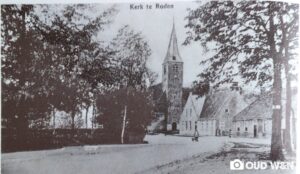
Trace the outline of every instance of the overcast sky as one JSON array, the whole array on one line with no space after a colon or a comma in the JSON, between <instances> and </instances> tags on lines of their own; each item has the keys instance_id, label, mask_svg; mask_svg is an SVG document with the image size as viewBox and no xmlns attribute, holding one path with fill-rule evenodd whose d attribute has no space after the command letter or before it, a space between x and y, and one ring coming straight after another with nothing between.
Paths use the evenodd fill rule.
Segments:
<instances>
[{"instance_id":1,"label":"overcast sky","mask_svg":"<svg viewBox=\"0 0 300 174\"><path fill-rule=\"evenodd\" d=\"M199 5L195 2L176 2L170 3L167 4L173 5L173 8L167 9L155 9L156 3L143 3L143 9L137 10L131 10L130 7L131 3L126 3L118 4L115 6L119 11L115 17L114 22L107 27L104 32L100 33L101 40L110 41L121 27L128 24L133 29L138 32L141 32L144 37L148 42L152 51L152 54L148 62L149 68L159 74L157 81L157 83L161 81L162 63L166 54L172 28L173 20L174 19L179 48L180 53L184 63L184 73L183 84L185 87L190 86L193 81L194 81L201 70L199 63L205 56L202 49L198 44L194 44L186 46L182 45L186 37L186 30L184 27L187 22L184 18L187 14L187 8L194 8ZM111 7L113 4L103 4L99 7L105 9ZM153 5L153 10L145 9L146 4ZM135 5L139 5L141 3L134 3ZM159 3L163 5L166 3Z\"/></svg>"}]
</instances>

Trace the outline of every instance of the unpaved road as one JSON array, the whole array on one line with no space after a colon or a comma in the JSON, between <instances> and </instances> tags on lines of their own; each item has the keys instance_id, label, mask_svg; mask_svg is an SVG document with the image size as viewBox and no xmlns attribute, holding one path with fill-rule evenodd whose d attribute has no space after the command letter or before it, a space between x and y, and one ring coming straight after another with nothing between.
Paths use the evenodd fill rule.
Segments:
<instances>
[{"instance_id":1,"label":"unpaved road","mask_svg":"<svg viewBox=\"0 0 300 174\"><path fill-rule=\"evenodd\" d=\"M12 153L2 154L2 160L1 165L3 174L72 174L79 173L83 174L120 173L139 173L160 165L167 164L177 160L186 159L209 152L218 152L221 148L226 140L226 138L206 137L199 138L199 142L192 142L190 137L182 137L158 135L145 137L149 144L131 145L104 145L94 146L72 147L67 147L62 149Z\"/></svg>"},{"instance_id":2,"label":"unpaved road","mask_svg":"<svg viewBox=\"0 0 300 174\"><path fill-rule=\"evenodd\" d=\"M286 169L276 170L272 170L270 165L267 170L255 170L251 169L237 170L230 170L230 161L236 159L240 159L244 161L268 161L269 149L270 151L269 145L263 144L256 144L241 142L229 142L231 141L225 143L221 151L214 153L204 153L200 155L185 159L181 160L174 161L164 165L157 166L140 173L162 174L161 173L165 174L169 173L176 174L229 174L237 173L235 174L296 174L296 170Z\"/></svg>"}]
</instances>

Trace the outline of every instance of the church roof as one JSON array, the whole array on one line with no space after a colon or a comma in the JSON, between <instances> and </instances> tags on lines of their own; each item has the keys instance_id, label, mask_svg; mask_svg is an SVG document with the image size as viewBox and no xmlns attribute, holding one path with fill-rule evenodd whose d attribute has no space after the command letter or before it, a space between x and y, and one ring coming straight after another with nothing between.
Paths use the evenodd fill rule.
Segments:
<instances>
[{"instance_id":1,"label":"church roof","mask_svg":"<svg viewBox=\"0 0 300 174\"><path fill-rule=\"evenodd\" d=\"M164 64L165 63L169 61L174 62L182 62L181 56L180 56L178 47L176 33L175 29L175 25L173 22L173 26L171 34L169 43L167 52L166 56L164 60Z\"/></svg>"},{"instance_id":2,"label":"church roof","mask_svg":"<svg viewBox=\"0 0 300 174\"><path fill-rule=\"evenodd\" d=\"M152 95L152 99L154 103L155 107L155 112L166 112L167 110L167 106L166 91L165 93L162 89L162 84L160 83L155 85L154 85L149 88L150 91Z\"/></svg>"}]
</instances>

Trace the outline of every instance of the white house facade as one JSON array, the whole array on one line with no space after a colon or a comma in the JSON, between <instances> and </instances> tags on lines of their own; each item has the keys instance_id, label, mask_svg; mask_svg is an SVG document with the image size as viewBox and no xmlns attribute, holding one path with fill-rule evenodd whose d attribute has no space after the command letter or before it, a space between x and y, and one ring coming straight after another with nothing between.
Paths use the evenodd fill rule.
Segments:
<instances>
[{"instance_id":1,"label":"white house facade","mask_svg":"<svg viewBox=\"0 0 300 174\"><path fill-rule=\"evenodd\" d=\"M189 96L185 105L182 113L180 117L180 119L179 134L182 135L193 136L195 132L195 124L197 124L197 128L199 133L199 117L201 113L205 99L205 96L200 97L199 95L194 95L190 92Z\"/></svg>"}]
</instances>

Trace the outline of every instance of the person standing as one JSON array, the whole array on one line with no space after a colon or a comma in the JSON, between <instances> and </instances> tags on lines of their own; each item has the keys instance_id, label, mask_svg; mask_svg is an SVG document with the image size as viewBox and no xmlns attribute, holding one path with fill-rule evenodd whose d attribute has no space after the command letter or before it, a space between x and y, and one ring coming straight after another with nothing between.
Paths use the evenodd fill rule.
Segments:
<instances>
[{"instance_id":1,"label":"person standing","mask_svg":"<svg viewBox=\"0 0 300 174\"><path fill-rule=\"evenodd\" d=\"M195 121L195 126L194 139L196 141L198 141L199 133L197 129L197 121Z\"/></svg>"}]
</instances>

